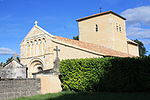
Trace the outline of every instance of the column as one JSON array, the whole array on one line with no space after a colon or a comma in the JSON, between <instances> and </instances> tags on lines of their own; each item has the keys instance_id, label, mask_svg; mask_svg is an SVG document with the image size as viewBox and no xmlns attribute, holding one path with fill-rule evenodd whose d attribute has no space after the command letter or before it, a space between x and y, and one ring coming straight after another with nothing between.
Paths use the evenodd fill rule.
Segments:
<instances>
[{"instance_id":1,"label":"column","mask_svg":"<svg viewBox=\"0 0 150 100\"><path fill-rule=\"evenodd\" d=\"M33 42L31 40L30 45L30 56L33 56Z\"/></svg>"},{"instance_id":2,"label":"column","mask_svg":"<svg viewBox=\"0 0 150 100\"><path fill-rule=\"evenodd\" d=\"M38 48L39 52L38 52L40 56L41 54L41 39L39 39L38 47L39 49Z\"/></svg>"}]
</instances>

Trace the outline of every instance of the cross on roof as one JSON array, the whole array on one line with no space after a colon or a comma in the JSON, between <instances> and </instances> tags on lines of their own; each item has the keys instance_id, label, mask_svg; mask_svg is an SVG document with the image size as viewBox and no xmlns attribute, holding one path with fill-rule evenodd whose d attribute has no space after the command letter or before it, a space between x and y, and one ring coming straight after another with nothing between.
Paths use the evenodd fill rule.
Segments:
<instances>
[{"instance_id":1,"label":"cross on roof","mask_svg":"<svg viewBox=\"0 0 150 100\"><path fill-rule=\"evenodd\" d=\"M102 8L98 8L100 9L100 14L102 12Z\"/></svg>"},{"instance_id":2,"label":"cross on roof","mask_svg":"<svg viewBox=\"0 0 150 100\"><path fill-rule=\"evenodd\" d=\"M57 45L56 48L53 50L56 51L56 57L58 57L58 53L60 50L60 48L59 50Z\"/></svg>"},{"instance_id":3,"label":"cross on roof","mask_svg":"<svg viewBox=\"0 0 150 100\"><path fill-rule=\"evenodd\" d=\"M35 21L34 23L36 27L38 23L38 22L39 21Z\"/></svg>"}]
</instances>

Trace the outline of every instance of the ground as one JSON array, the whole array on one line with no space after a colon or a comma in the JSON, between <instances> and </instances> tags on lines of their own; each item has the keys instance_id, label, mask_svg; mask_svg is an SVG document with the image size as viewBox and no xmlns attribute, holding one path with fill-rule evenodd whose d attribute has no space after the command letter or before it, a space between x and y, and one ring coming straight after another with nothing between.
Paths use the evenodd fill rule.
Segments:
<instances>
[{"instance_id":1,"label":"ground","mask_svg":"<svg viewBox=\"0 0 150 100\"><path fill-rule=\"evenodd\" d=\"M68 92L60 92L62 93L49 94L43 95L39 95L31 97L24 98L12 99L15 100L149 100L150 96L150 93L84 93Z\"/></svg>"}]
</instances>

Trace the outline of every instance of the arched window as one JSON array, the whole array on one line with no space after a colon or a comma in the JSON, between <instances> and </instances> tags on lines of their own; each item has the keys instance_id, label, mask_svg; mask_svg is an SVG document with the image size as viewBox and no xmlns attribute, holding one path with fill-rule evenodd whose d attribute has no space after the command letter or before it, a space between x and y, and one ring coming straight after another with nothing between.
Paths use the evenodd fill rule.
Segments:
<instances>
[{"instance_id":1,"label":"arched window","mask_svg":"<svg viewBox=\"0 0 150 100\"><path fill-rule=\"evenodd\" d=\"M43 43L42 42L40 38L39 40L39 44Z\"/></svg>"},{"instance_id":2,"label":"arched window","mask_svg":"<svg viewBox=\"0 0 150 100\"><path fill-rule=\"evenodd\" d=\"M121 33L122 30L120 24L119 26L119 30Z\"/></svg>"},{"instance_id":3,"label":"arched window","mask_svg":"<svg viewBox=\"0 0 150 100\"><path fill-rule=\"evenodd\" d=\"M43 40L45 44L46 42L46 41L44 37Z\"/></svg>"},{"instance_id":4,"label":"arched window","mask_svg":"<svg viewBox=\"0 0 150 100\"><path fill-rule=\"evenodd\" d=\"M98 32L99 28L98 30L98 25L96 23L96 32Z\"/></svg>"},{"instance_id":5,"label":"arched window","mask_svg":"<svg viewBox=\"0 0 150 100\"><path fill-rule=\"evenodd\" d=\"M28 41L27 43L27 47L31 46L30 45Z\"/></svg>"},{"instance_id":6,"label":"arched window","mask_svg":"<svg viewBox=\"0 0 150 100\"><path fill-rule=\"evenodd\" d=\"M36 46L38 43L36 39L35 42Z\"/></svg>"},{"instance_id":7,"label":"arched window","mask_svg":"<svg viewBox=\"0 0 150 100\"><path fill-rule=\"evenodd\" d=\"M116 24L116 29L118 33L119 28L117 22Z\"/></svg>"},{"instance_id":8,"label":"arched window","mask_svg":"<svg viewBox=\"0 0 150 100\"><path fill-rule=\"evenodd\" d=\"M31 40L30 44L31 42L31 46L33 46L33 42Z\"/></svg>"}]
</instances>

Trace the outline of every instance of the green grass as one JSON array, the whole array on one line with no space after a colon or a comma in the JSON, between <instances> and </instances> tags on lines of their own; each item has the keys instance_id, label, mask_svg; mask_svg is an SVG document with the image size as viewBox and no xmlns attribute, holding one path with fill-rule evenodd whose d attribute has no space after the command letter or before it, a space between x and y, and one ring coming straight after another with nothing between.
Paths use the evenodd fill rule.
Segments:
<instances>
[{"instance_id":1,"label":"green grass","mask_svg":"<svg viewBox=\"0 0 150 100\"><path fill-rule=\"evenodd\" d=\"M63 92L54 94L39 95L31 97L22 98L14 99L12 100L150 100L150 93L83 93L67 92Z\"/></svg>"}]
</instances>

